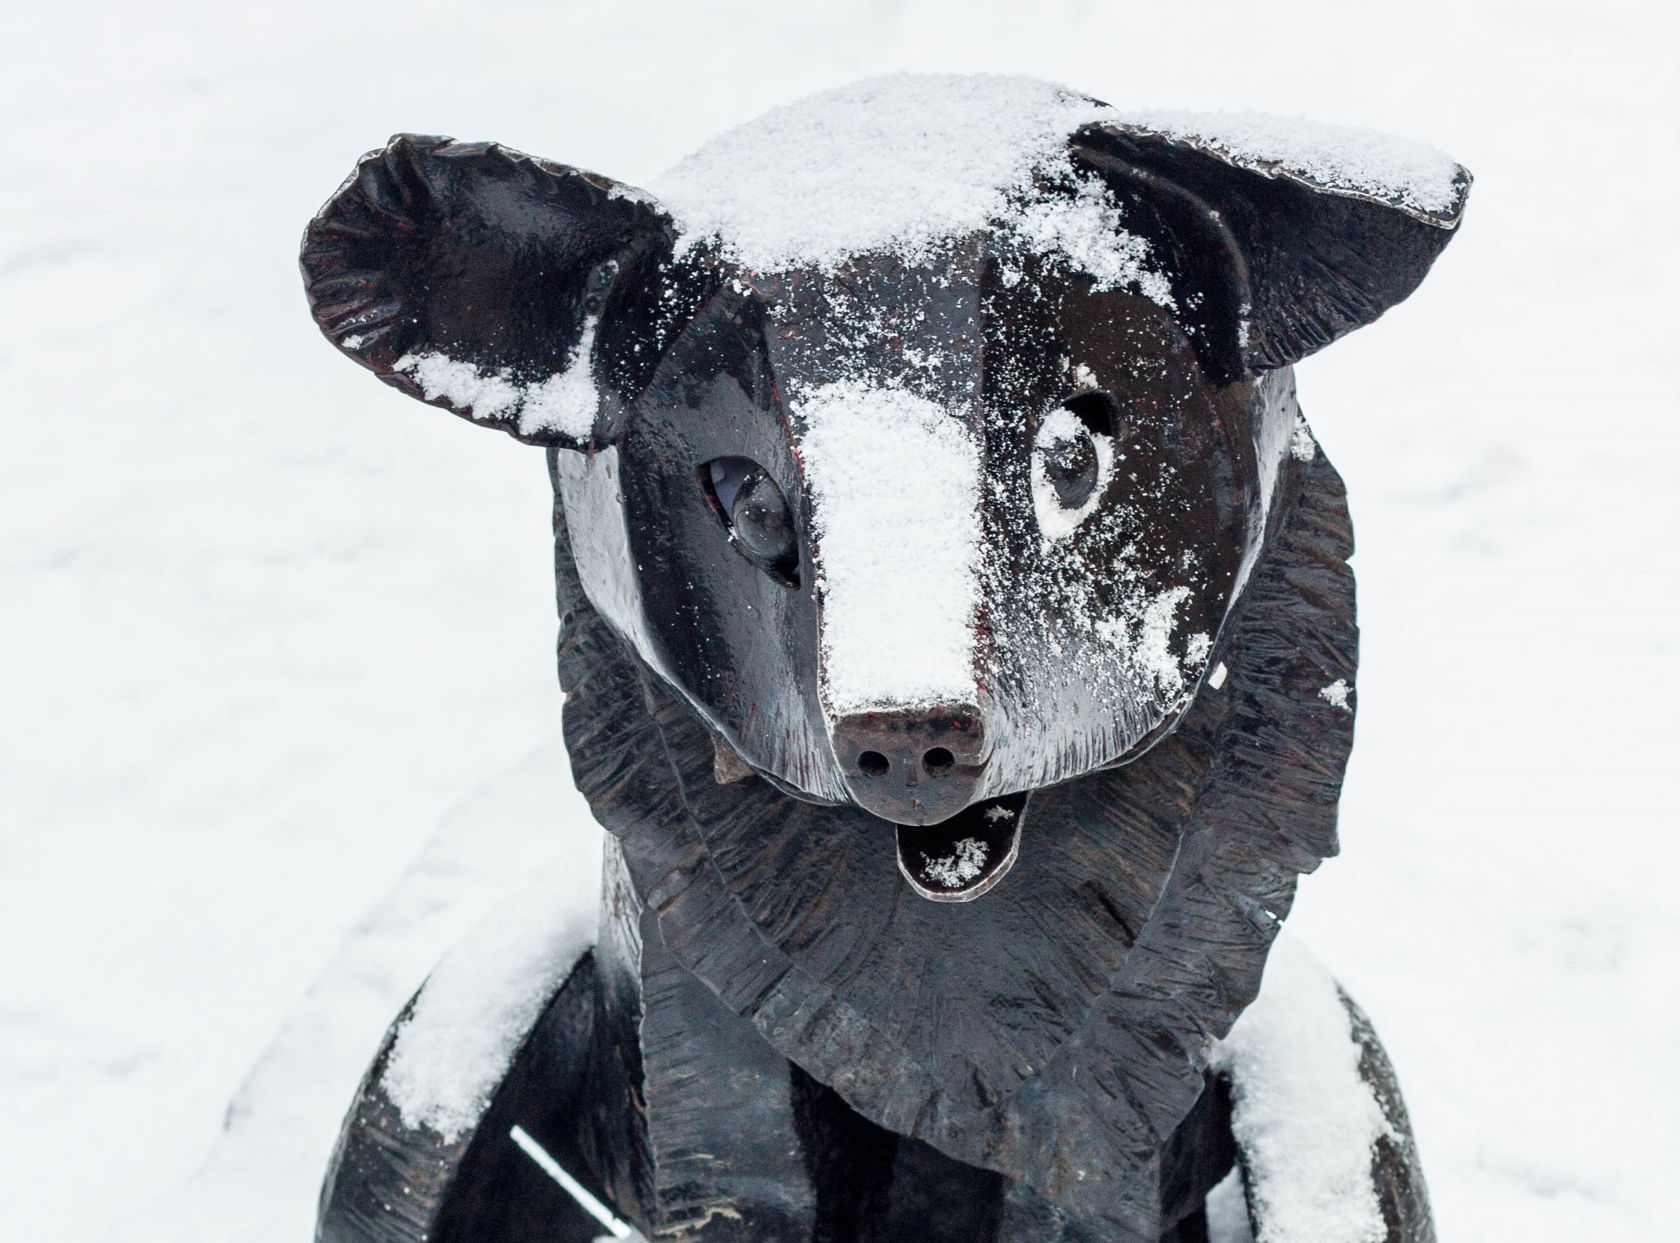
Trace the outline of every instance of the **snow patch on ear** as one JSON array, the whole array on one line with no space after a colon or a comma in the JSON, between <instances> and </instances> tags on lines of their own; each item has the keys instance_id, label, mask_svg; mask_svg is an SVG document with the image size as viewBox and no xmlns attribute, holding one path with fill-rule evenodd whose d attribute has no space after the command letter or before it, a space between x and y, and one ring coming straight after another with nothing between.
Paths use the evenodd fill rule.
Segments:
<instances>
[{"instance_id":1,"label":"snow patch on ear","mask_svg":"<svg viewBox=\"0 0 1680 1243\"><path fill-rule=\"evenodd\" d=\"M599 405L599 394L590 365L598 320L589 317L564 370L537 383L521 385L506 368L488 373L470 363L436 352L403 355L393 366L394 371L412 375L428 400L442 400L478 421L513 422L519 434L531 438L554 437L580 444L591 438Z\"/></svg>"},{"instance_id":2,"label":"snow patch on ear","mask_svg":"<svg viewBox=\"0 0 1680 1243\"><path fill-rule=\"evenodd\" d=\"M525 399L520 415L520 432L525 435L557 434L578 442L586 441L591 437L599 407L599 395L590 366L598 320L592 316L587 321L565 370L526 390Z\"/></svg>"},{"instance_id":3,"label":"snow patch on ear","mask_svg":"<svg viewBox=\"0 0 1680 1243\"><path fill-rule=\"evenodd\" d=\"M1255 112L1202 112L1146 110L1125 112L1122 122L1220 155L1239 167L1265 175L1288 174L1324 189L1373 198L1432 215L1456 215L1467 183L1463 169L1448 155L1426 144L1373 130Z\"/></svg>"},{"instance_id":4,"label":"snow patch on ear","mask_svg":"<svg viewBox=\"0 0 1680 1243\"><path fill-rule=\"evenodd\" d=\"M1392 1130L1371 1087L1360 1074L1361 1048L1354 1035L1350 1015L1334 979L1297 941L1280 934L1271 951L1259 996L1215 1049L1210 1065L1230 1077L1233 1095L1233 1132L1241 1151L1263 1243L1380 1243L1387 1237L1372 1173L1374 1145Z\"/></svg>"},{"instance_id":5,"label":"snow patch on ear","mask_svg":"<svg viewBox=\"0 0 1680 1243\"><path fill-rule=\"evenodd\" d=\"M822 650L825 700L833 714L971 702L975 696L972 622L979 598L980 546L980 450L960 416L904 390L847 381L821 387L792 403L802 425L797 446L812 499L816 585L822 610Z\"/></svg>"},{"instance_id":6,"label":"snow patch on ear","mask_svg":"<svg viewBox=\"0 0 1680 1243\"><path fill-rule=\"evenodd\" d=\"M409 1128L430 1127L448 1144L468 1136L477 1125L520 1045L580 956L594 942L596 913L593 907L574 908L555 900L571 886L560 877L543 878L487 918L467 938L442 959L427 980L396 1036L380 1085Z\"/></svg>"},{"instance_id":7,"label":"snow patch on ear","mask_svg":"<svg viewBox=\"0 0 1680 1243\"><path fill-rule=\"evenodd\" d=\"M424 354L407 354L397 360L392 370L413 375L428 400L444 400L456 409L470 410L476 420L499 419L521 405L524 389L510 379L507 372L485 373L470 363L433 352Z\"/></svg>"}]
</instances>

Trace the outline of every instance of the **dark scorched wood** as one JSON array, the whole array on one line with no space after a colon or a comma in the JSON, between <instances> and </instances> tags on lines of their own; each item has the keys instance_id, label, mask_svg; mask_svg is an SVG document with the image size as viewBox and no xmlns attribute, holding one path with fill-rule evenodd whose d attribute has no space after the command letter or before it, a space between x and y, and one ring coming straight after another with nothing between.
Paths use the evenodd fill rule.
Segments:
<instances>
[{"instance_id":1,"label":"dark scorched wood","mask_svg":"<svg viewBox=\"0 0 1680 1243\"><path fill-rule=\"evenodd\" d=\"M392 1037L361 1087L322 1196L322 1243L587 1239L599 1231L508 1139L516 1122L650 1237L713 1240L1030 1240L1036 1243L1200 1243L1205 1195L1235 1157L1226 1087L1206 1077L1209 1049L1251 1000L1298 875L1336 850L1335 809L1352 734L1356 646L1348 523L1340 481L1304 431L1286 367L1408 296L1454 232L1469 176L1459 169L1448 207L1432 212L1186 139L1106 120L1069 136L1075 181L1037 186L1053 206L1096 177L1159 262L1169 299L1102 289L994 232L953 239L937 264L888 253L859 257L841 273L744 271L711 241L681 249L672 220L647 196L605 178L494 145L403 135L366 158L307 229L302 263L314 317L337 347L397 389L551 449L566 736L578 782L611 834L599 942L556 990L478 1123L454 1142L403 1121L384 1084ZM968 428L997 488L980 515L999 573L976 612L975 703L824 715L812 495L799 451L802 394L860 374L890 388L929 356L917 397ZM1047 411L1100 398L1138 479L1186 483L1142 496L1151 512L1074 541L1091 596L1058 594L1028 490L1028 458ZM1172 608L1173 653L1198 635L1207 664L1180 665L1197 691L1189 701L1110 668L1113 685L1090 686L1100 624L1127 623L1114 568L1135 553L1140 580ZM1370 1027L1349 1002L1361 1073L1390 1125L1372 1163L1388 1243L1429 1243L1433 1230L1397 1087ZM994 889L939 892L935 865L955 841L962 814L1011 813L988 858ZM746 460L768 525L744 543L715 491L720 463ZM525 418L574 365L597 399L575 419ZM900 777L943 753L944 793L869 782L864 757ZM1123 379L1114 391L1065 393L1076 358ZM779 522L797 537L755 561ZM1269 509L1266 456L1283 454Z\"/></svg>"}]
</instances>

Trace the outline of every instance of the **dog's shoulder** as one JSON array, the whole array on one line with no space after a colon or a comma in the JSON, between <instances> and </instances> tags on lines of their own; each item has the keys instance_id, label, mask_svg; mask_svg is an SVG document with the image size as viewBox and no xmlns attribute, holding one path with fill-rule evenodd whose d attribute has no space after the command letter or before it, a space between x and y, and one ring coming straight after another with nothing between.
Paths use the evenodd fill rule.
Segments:
<instances>
[{"instance_id":1,"label":"dog's shoulder","mask_svg":"<svg viewBox=\"0 0 1680 1243\"><path fill-rule=\"evenodd\" d=\"M1232 1103L1231 1127L1255 1234L1271 1239L1329 1241L1380 1238L1387 1243L1435 1243L1426 1187L1396 1073L1367 1016L1325 969L1294 939L1284 936L1274 948L1259 997L1216 1050L1214 1063L1229 1086Z\"/></svg>"}]
</instances>

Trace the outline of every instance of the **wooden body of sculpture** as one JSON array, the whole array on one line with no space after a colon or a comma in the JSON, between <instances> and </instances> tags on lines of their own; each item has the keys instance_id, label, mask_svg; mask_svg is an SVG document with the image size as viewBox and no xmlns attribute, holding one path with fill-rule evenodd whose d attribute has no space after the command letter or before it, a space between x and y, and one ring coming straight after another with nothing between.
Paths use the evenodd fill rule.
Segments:
<instances>
[{"instance_id":1,"label":"wooden body of sculpture","mask_svg":"<svg viewBox=\"0 0 1680 1243\"><path fill-rule=\"evenodd\" d=\"M1409 294L1453 231L1469 179L1451 164L1434 182L1360 181L1123 117L1039 83L934 80L907 98L971 108L978 88L1040 118L1008 160L951 165L959 202L949 220L898 222L889 244L852 219L818 236L735 232L693 195L741 145L677 178L669 203L495 146L403 137L368 158L311 225L303 261L316 317L338 346L405 391L550 448L567 740L577 781L611 835L599 941L559 984L473 1126L445 1136L399 1109L384 1085L389 1040L352 1111L322 1202L324 1241L587 1239L599 1232L507 1138L516 1124L650 1239L1205 1239L1204 1198L1240 1159L1229 1085L1209 1057L1251 1000L1298 875L1335 850L1335 807L1351 738L1356 639L1345 498L1296 409L1288 365ZM1350 1037L1379 1111L1369 1154L1371 1195L1391 1241L1433 1238L1402 1107L1376 1040L1350 1006ZM825 108L889 128L897 84L839 95L769 127L799 158L775 175L796 187L812 156L797 124ZM832 153L805 186L833 185Z\"/></svg>"}]
</instances>

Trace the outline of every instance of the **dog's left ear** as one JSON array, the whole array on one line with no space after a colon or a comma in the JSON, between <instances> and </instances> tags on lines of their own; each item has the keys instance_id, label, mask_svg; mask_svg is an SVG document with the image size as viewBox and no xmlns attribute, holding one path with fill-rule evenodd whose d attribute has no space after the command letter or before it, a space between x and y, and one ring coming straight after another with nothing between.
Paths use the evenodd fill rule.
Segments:
<instances>
[{"instance_id":1,"label":"dog's left ear","mask_svg":"<svg viewBox=\"0 0 1680 1243\"><path fill-rule=\"evenodd\" d=\"M1082 128L1071 142L1074 159L1102 174L1116 189L1151 206L1156 217L1148 231L1174 277L1175 295L1204 357L1223 380L1289 365L1377 317L1414 291L1458 226L1472 178L1466 170L1437 153L1409 144L1381 147L1377 135L1295 123L1270 127L1261 138L1221 136L1221 118L1212 117L1204 135L1193 127L1101 122Z\"/></svg>"},{"instance_id":2,"label":"dog's left ear","mask_svg":"<svg viewBox=\"0 0 1680 1243\"><path fill-rule=\"evenodd\" d=\"M307 227L301 260L310 307L320 328L338 348L408 395L508 432L528 443L586 448L595 442L601 417L595 384L594 327L604 306L670 247L670 222L644 195L605 178L491 143L459 143L447 138L397 135L383 150L370 152Z\"/></svg>"}]
</instances>

